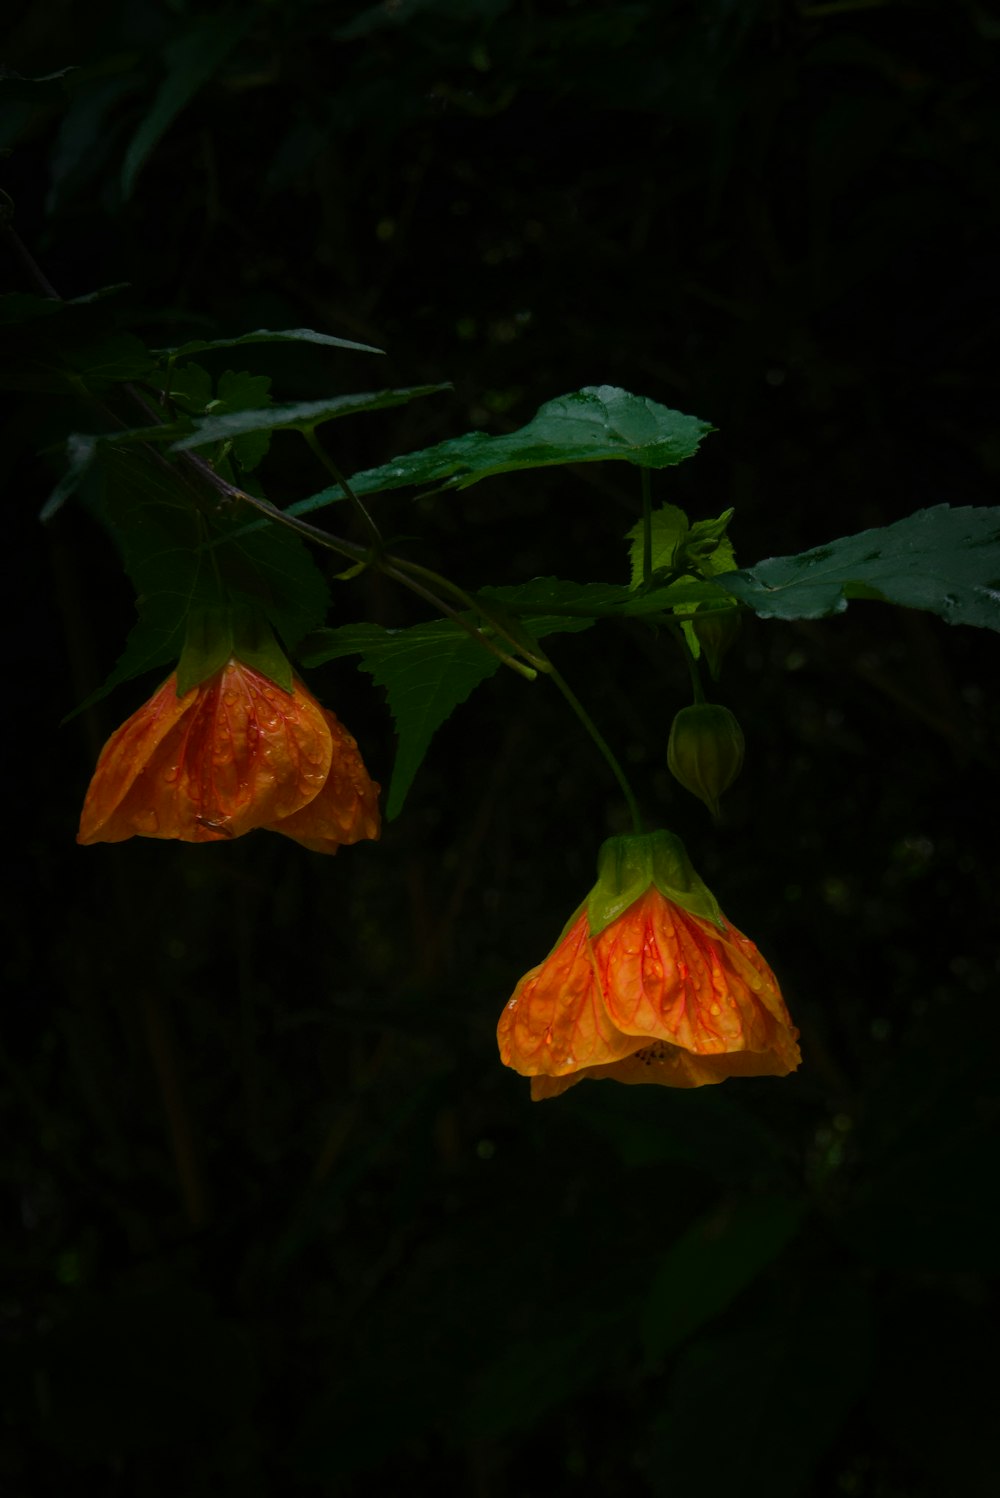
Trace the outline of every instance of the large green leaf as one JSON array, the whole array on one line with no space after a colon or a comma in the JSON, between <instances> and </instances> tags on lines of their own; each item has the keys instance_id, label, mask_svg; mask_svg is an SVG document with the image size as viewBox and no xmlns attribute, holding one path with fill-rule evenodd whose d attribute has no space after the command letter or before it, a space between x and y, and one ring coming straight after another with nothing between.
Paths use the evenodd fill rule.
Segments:
<instances>
[{"instance_id":1,"label":"large green leaf","mask_svg":"<svg viewBox=\"0 0 1000 1498\"><path fill-rule=\"evenodd\" d=\"M366 411L378 410L400 405L417 398L450 389L450 384L438 384L343 396L327 400L257 408L207 416L196 421L193 433L174 444L174 450L181 451L206 445L221 440L231 440L246 434L288 429L305 431L331 419Z\"/></svg>"},{"instance_id":2,"label":"large green leaf","mask_svg":"<svg viewBox=\"0 0 1000 1498\"><path fill-rule=\"evenodd\" d=\"M115 686L156 667L172 664L181 654L189 612L196 606L214 607L235 601L249 602L262 611L290 646L325 617L329 596L327 586L304 543L293 533L277 525L247 534L241 513L204 512L180 475L139 450L104 443L97 452L104 480L102 515L122 550L126 570L136 592L138 618L111 676L87 703L97 701Z\"/></svg>"},{"instance_id":3,"label":"large green leaf","mask_svg":"<svg viewBox=\"0 0 1000 1498\"><path fill-rule=\"evenodd\" d=\"M303 328L282 330L259 329L238 336L212 339L194 339L177 346L155 349L155 353L176 360L198 352L230 348L242 345L281 342L303 342L382 355L384 351L376 347Z\"/></svg>"},{"instance_id":4,"label":"large green leaf","mask_svg":"<svg viewBox=\"0 0 1000 1498\"><path fill-rule=\"evenodd\" d=\"M502 661L450 620L442 619L400 630L388 630L376 625L361 624L314 632L301 655L306 665L317 665L341 656L360 654L360 665L386 692L397 730L398 746L386 811L390 820L398 814L435 732L479 684L493 675ZM536 638L549 633L583 630L595 622L594 617L541 615L523 621L523 634ZM495 589L481 595L487 608L499 603L498 616L505 613L518 589Z\"/></svg>"},{"instance_id":5,"label":"large green leaf","mask_svg":"<svg viewBox=\"0 0 1000 1498\"><path fill-rule=\"evenodd\" d=\"M388 820L397 815L436 730L479 684L495 672L501 661L449 620L438 620L403 630L387 630L377 625L359 624L315 634L303 658L306 665L316 665L342 655L361 654L360 666L386 691L398 734L398 746L386 811Z\"/></svg>"},{"instance_id":6,"label":"large green leaf","mask_svg":"<svg viewBox=\"0 0 1000 1498\"><path fill-rule=\"evenodd\" d=\"M844 611L850 598L877 599L938 614L952 624L964 623L1000 630L1000 507L953 507L944 504L920 511L894 524L840 539L798 555L767 559L748 569L720 575L716 582L764 618L815 618Z\"/></svg>"},{"instance_id":7,"label":"large green leaf","mask_svg":"<svg viewBox=\"0 0 1000 1498\"><path fill-rule=\"evenodd\" d=\"M490 476L508 471L619 458L644 467L665 468L695 454L702 437L714 429L708 424L613 386L590 387L545 403L529 423L512 433L496 437L476 431L400 457L390 463L355 475L350 483L357 492L367 493L413 485L430 485L459 490Z\"/></svg>"}]
</instances>

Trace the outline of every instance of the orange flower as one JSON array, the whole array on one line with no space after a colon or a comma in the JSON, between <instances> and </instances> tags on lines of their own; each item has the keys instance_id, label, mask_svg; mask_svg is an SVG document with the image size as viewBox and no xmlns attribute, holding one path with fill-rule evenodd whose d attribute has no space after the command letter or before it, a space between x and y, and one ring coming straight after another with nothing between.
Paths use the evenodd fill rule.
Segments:
<instances>
[{"instance_id":1,"label":"orange flower","mask_svg":"<svg viewBox=\"0 0 1000 1498\"><path fill-rule=\"evenodd\" d=\"M609 839L600 850L598 885L573 917L550 955L521 979L499 1022L498 1037L502 1062L532 1079L532 1099L555 1097L586 1077L694 1088L733 1076L787 1075L800 1064L797 1038L774 975L751 941L726 921L712 896L692 868L680 840L663 831L647 835Z\"/></svg>"},{"instance_id":2,"label":"orange flower","mask_svg":"<svg viewBox=\"0 0 1000 1498\"><path fill-rule=\"evenodd\" d=\"M297 680L291 693L234 657L212 676L178 697L175 672L105 743L85 800L77 842L119 842L135 835L207 843L236 837L258 827L282 833L317 851L334 853L339 845L379 836L378 785L370 780L352 736Z\"/></svg>"}]
</instances>

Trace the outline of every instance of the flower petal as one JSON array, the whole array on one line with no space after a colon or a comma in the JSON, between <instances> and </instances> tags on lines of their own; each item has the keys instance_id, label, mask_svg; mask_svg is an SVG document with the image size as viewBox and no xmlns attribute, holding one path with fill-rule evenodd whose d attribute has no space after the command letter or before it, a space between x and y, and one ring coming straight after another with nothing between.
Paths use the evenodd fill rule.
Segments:
<instances>
[{"instance_id":1,"label":"flower petal","mask_svg":"<svg viewBox=\"0 0 1000 1498\"><path fill-rule=\"evenodd\" d=\"M317 796L327 779L332 753L331 736L319 705L302 687L290 694L234 658L221 671L177 701L174 676L105 745L87 795L78 842L119 841L134 835L202 842L234 837L292 814Z\"/></svg>"},{"instance_id":2,"label":"flower petal","mask_svg":"<svg viewBox=\"0 0 1000 1498\"><path fill-rule=\"evenodd\" d=\"M323 788L306 806L289 816L268 825L268 829L289 836L313 851L334 854L338 846L352 844L363 839L377 840L380 832L380 816L378 802L380 786L370 778L354 739L331 711L320 707L331 741L332 751L329 771Z\"/></svg>"},{"instance_id":3,"label":"flower petal","mask_svg":"<svg viewBox=\"0 0 1000 1498\"><path fill-rule=\"evenodd\" d=\"M652 887L594 941L594 953L604 992L609 1018L622 1032L668 1043L696 1057L713 1057L743 1052L769 1058L766 1071L742 1074L784 1074L800 1064L796 1037L773 974L753 944L732 926L721 932L713 922L679 908ZM702 1085L697 1081L671 1085ZM671 1059L663 1064L680 1065Z\"/></svg>"},{"instance_id":4,"label":"flower petal","mask_svg":"<svg viewBox=\"0 0 1000 1498\"><path fill-rule=\"evenodd\" d=\"M642 1043L633 1036L622 1034L609 1020L602 999L600 985L591 950L586 909L582 910L550 955L521 979L500 1020L497 1032L502 1062L523 1075L565 1076L587 1066L618 1060Z\"/></svg>"},{"instance_id":5,"label":"flower petal","mask_svg":"<svg viewBox=\"0 0 1000 1498\"><path fill-rule=\"evenodd\" d=\"M532 1077L531 1100L540 1100L559 1095L577 1082L586 1079L610 1079L627 1085L652 1084L688 1089L721 1082L732 1076L784 1076L798 1065L797 1047L794 1063L789 1065L785 1056L774 1050L761 1053L741 1051L717 1055L696 1055L661 1041L654 1041L624 1058L610 1064L587 1067L568 1077Z\"/></svg>"}]
</instances>

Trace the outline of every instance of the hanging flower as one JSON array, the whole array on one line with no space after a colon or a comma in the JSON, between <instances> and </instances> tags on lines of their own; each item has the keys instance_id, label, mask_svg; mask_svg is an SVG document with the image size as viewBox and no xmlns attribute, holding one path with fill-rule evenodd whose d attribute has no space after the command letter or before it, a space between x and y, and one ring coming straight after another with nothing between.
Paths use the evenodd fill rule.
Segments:
<instances>
[{"instance_id":1,"label":"hanging flower","mask_svg":"<svg viewBox=\"0 0 1000 1498\"><path fill-rule=\"evenodd\" d=\"M289 691L234 656L211 675L179 695L176 672L106 742L86 796L77 841L83 844L123 841L135 835L192 842L212 842L237 837L257 827L285 834L315 851L334 853L339 845L379 837L378 785L369 778L355 741L331 711L324 709L297 679Z\"/></svg>"},{"instance_id":2,"label":"hanging flower","mask_svg":"<svg viewBox=\"0 0 1000 1498\"><path fill-rule=\"evenodd\" d=\"M695 872L678 837L664 832L608 839L600 851L597 884L570 921L550 955L521 979L500 1020L498 1035L502 1063L531 1078L533 1100L557 1096L586 1077L690 1088L717 1082L731 1076L787 1075L800 1065L797 1037L774 975L752 942L726 921L711 893Z\"/></svg>"}]
</instances>

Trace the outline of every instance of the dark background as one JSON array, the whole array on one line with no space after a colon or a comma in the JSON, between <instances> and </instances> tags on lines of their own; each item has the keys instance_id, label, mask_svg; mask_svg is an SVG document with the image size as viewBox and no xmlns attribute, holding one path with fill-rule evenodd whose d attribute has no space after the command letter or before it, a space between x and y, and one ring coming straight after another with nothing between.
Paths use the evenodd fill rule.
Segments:
<instances>
[{"instance_id":1,"label":"dark background","mask_svg":"<svg viewBox=\"0 0 1000 1498\"><path fill-rule=\"evenodd\" d=\"M100 742L156 684L137 681L61 729L60 720L109 671L134 614L109 540L71 505L45 533L34 520L58 470L53 452L79 419L66 400L35 395L12 404L0 459L16 560L7 587L7 817L16 829L0 1058L5 1209L0 1285L4 1413L0 1491L21 1498L90 1485L112 1498L357 1495L401 1489L489 1497L574 1493L790 1498L984 1498L999 1489L990 1321L997 1256L997 989L995 636L869 602L818 624L747 622L718 688L747 731L747 762L719 830L665 772L669 720L688 697L683 664L643 630L610 626L555 642L552 653L628 764L650 820L677 829L727 912L774 964L803 1037L800 1073L687 1093L590 1083L541 1106L497 1060L493 1030L502 1004L588 889L600 840L624 826L617 788L552 689L502 673L441 731L401 817L381 839L325 860L261 832L231 845L75 847L78 812ZM739 561L792 552L939 503L995 503L1000 14L979 3L529 3L525 0L256 4L217 16L247 26L157 144L124 201L120 169L179 43L214 13L203 5L66 2L25 7L4 61L25 76L79 70L12 105L5 128L17 228L64 297L129 280L121 316L152 343L302 325L384 347L388 358L296 348L219 352L212 367L271 371L279 400L452 379L455 393L323 429L348 472L471 429L510 431L554 395L607 381L713 422L697 459L654 479L654 495L705 518L732 504ZM609 464L509 476L414 507L404 493L378 502L388 530L415 536L410 553L472 587L535 575L626 580L623 535L638 514L635 470ZM387 784L394 750L389 713L370 680L339 661L309 681L358 736L373 774ZM338 589L336 618L420 619L413 601L370 579ZM282 503L326 482L306 449L279 435L264 476ZM33 289L12 258L7 285Z\"/></svg>"}]
</instances>

